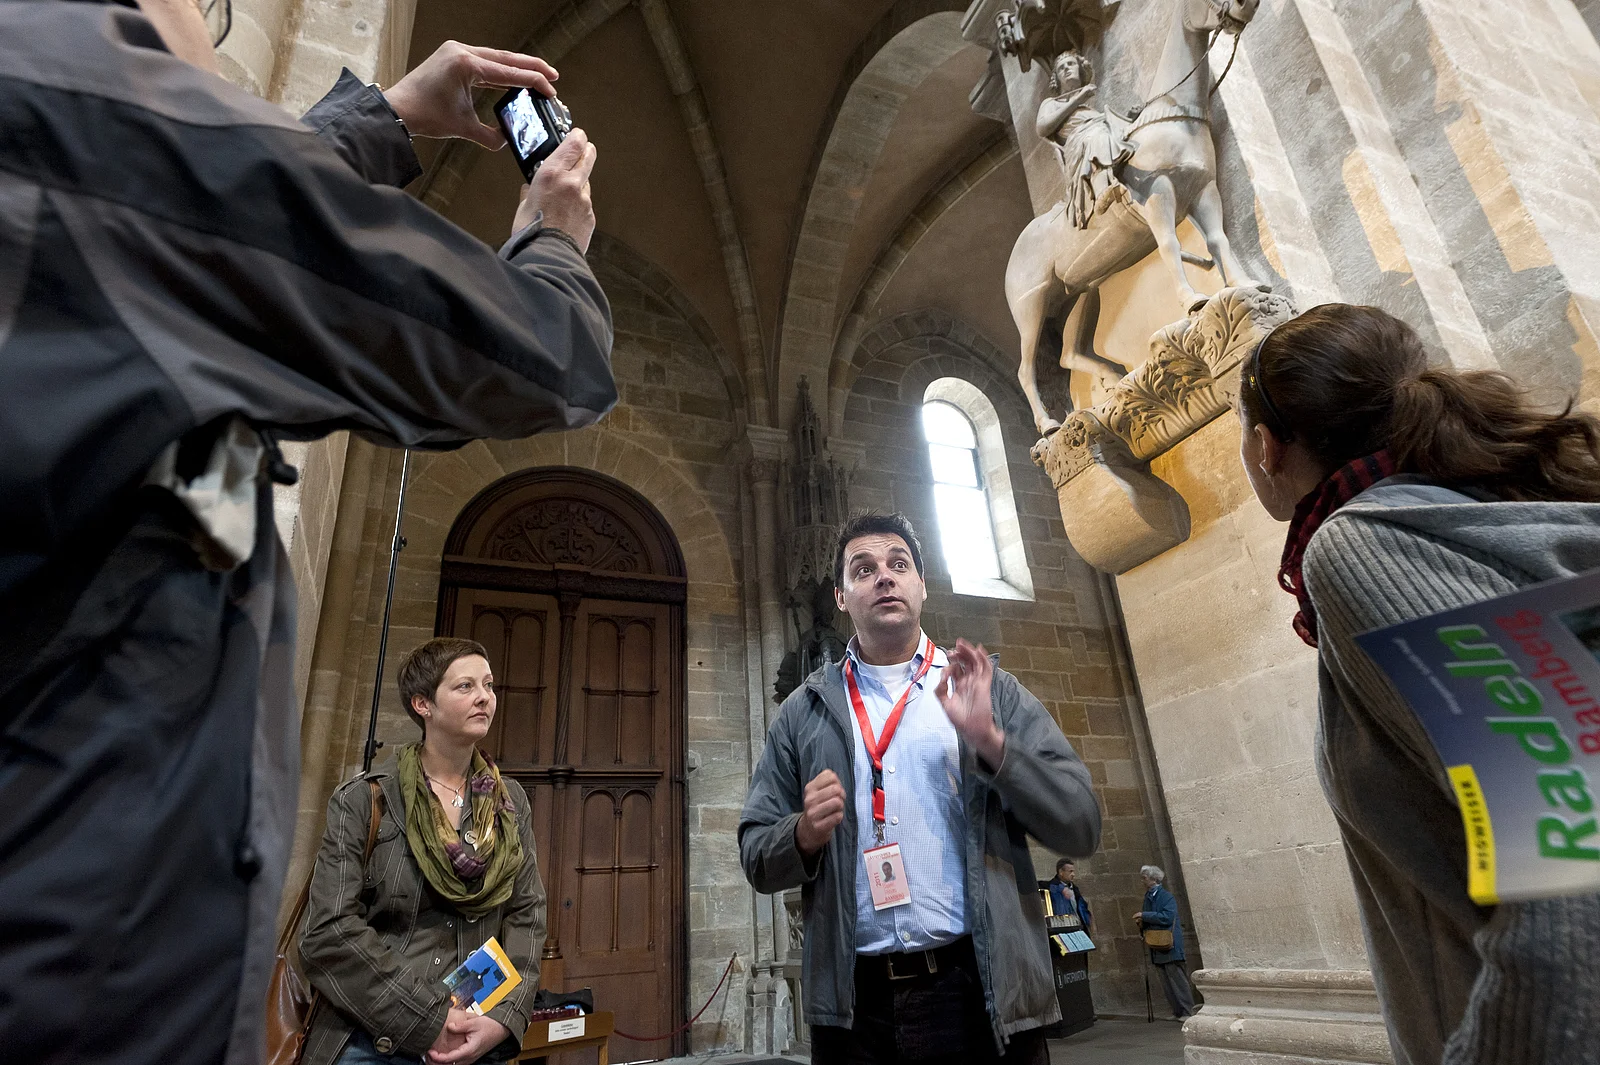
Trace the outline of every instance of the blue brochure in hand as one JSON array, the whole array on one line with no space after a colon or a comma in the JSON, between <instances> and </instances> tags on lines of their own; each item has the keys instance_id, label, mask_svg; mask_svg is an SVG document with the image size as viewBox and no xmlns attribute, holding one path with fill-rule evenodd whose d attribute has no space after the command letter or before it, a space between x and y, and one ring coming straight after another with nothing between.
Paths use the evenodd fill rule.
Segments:
<instances>
[{"instance_id":1,"label":"blue brochure in hand","mask_svg":"<svg viewBox=\"0 0 1600 1065\"><path fill-rule=\"evenodd\" d=\"M1600 570L1363 634L1357 642L1385 672L1421 720L1442 761L1457 796L1466 832L1470 896L1480 905L1600 891L1600 824L1595 785L1600 779Z\"/></svg>"},{"instance_id":2,"label":"blue brochure in hand","mask_svg":"<svg viewBox=\"0 0 1600 1065\"><path fill-rule=\"evenodd\" d=\"M481 1015L492 1009L523 981L521 976L495 937L491 937L484 945L476 950L455 970L443 979L451 994L451 1006Z\"/></svg>"}]
</instances>

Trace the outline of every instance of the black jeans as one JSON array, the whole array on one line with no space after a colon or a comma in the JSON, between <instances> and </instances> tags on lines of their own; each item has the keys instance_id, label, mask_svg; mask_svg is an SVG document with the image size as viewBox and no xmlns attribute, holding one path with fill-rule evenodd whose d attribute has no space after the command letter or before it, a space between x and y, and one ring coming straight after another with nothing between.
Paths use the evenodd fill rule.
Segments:
<instances>
[{"instance_id":1,"label":"black jeans","mask_svg":"<svg viewBox=\"0 0 1600 1065\"><path fill-rule=\"evenodd\" d=\"M1004 1055L997 1053L970 938L964 938L943 951L939 971L891 981L883 957L858 957L856 966L854 1022L852 1027L812 1026L812 1065L894 1065L901 1062L917 1062L926 1065L965 1065L972 1062L1001 1063L1005 1065L1049 1065L1048 1049L1042 1033L1035 1030L1014 1035Z\"/></svg>"}]
</instances>

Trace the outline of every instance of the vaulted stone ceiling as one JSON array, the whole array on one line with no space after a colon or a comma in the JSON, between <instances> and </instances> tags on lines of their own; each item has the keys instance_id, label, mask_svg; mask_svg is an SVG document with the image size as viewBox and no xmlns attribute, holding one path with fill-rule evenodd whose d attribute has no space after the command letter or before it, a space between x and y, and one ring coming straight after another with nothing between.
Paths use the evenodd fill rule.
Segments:
<instances>
[{"instance_id":1,"label":"vaulted stone ceiling","mask_svg":"<svg viewBox=\"0 0 1600 1065\"><path fill-rule=\"evenodd\" d=\"M987 53L960 40L961 3L953 0L638 0L420 0L412 39L411 62L418 62L446 39L533 50L557 63L561 96L601 150L593 187L600 229L663 271L692 300L743 377L751 422L785 424L799 375L810 376L819 404L829 402L823 382L848 382L849 344L876 322L910 310L937 309L968 322L1005 353L1017 345L1001 287L1006 252L1031 215L1022 172L1003 126L972 114L966 96L982 72ZM521 181L509 154L423 145L423 196L488 243L503 241Z\"/></svg>"}]
</instances>

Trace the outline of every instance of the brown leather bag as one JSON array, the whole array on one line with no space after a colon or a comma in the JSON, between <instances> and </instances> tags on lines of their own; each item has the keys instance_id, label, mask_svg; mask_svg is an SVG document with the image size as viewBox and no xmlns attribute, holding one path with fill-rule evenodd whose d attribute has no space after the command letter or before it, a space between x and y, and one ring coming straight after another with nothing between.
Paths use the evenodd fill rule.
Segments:
<instances>
[{"instance_id":1,"label":"brown leather bag","mask_svg":"<svg viewBox=\"0 0 1600 1065\"><path fill-rule=\"evenodd\" d=\"M310 989L290 959L309 901L310 881L308 877L279 939L276 958L267 993L265 1034L266 1038L265 1065L298 1065L302 1055L310 1019L319 999L318 993ZM369 830L363 854L363 866L370 860L377 838L382 809L381 786L377 780L369 780L371 803Z\"/></svg>"},{"instance_id":2,"label":"brown leather bag","mask_svg":"<svg viewBox=\"0 0 1600 1065\"><path fill-rule=\"evenodd\" d=\"M1174 942L1173 932L1169 929L1149 929L1142 932L1142 937L1147 947L1160 950L1169 949L1173 946Z\"/></svg>"}]
</instances>

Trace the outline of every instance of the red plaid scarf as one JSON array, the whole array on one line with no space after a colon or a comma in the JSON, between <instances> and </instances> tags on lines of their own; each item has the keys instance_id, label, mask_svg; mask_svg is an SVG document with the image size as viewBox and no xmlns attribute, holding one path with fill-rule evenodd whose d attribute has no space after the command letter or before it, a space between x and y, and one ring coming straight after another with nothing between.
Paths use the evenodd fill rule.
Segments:
<instances>
[{"instance_id":1,"label":"red plaid scarf","mask_svg":"<svg viewBox=\"0 0 1600 1065\"><path fill-rule=\"evenodd\" d=\"M1309 647L1318 647L1315 609L1305 589L1302 571L1304 553L1312 537L1331 514L1366 489L1397 472L1394 460L1388 449L1355 460L1338 469L1298 503L1290 525L1278 576L1280 585L1297 599L1300 608L1293 621L1294 630Z\"/></svg>"}]
</instances>

